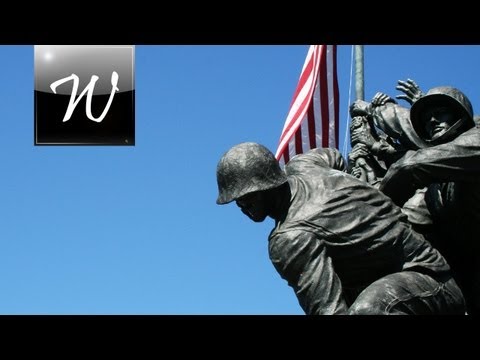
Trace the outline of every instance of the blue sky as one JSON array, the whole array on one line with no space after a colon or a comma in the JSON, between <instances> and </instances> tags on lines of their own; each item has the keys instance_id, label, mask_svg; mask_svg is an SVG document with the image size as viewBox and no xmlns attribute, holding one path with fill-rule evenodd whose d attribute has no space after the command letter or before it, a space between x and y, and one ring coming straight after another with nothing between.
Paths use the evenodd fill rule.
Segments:
<instances>
[{"instance_id":1,"label":"blue sky","mask_svg":"<svg viewBox=\"0 0 480 360\"><path fill-rule=\"evenodd\" d=\"M0 130L1 196L0 219L0 314L303 314L292 289L279 276L268 259L267 238L273 219L257 225L245 217L234 204L218 206L215 172L218 159L233 145L246 141L258 142L275 151L309 45L276 46L256 45L174 46L154 45L136 46L136 145L132 147L98 146L33 146L33 46L19 46L0 46ZM396 96L396 80L412 78L425 90L442 84L460 88L472 101L475 113L479 113L480 46L367 46L365 50L365 95L368 100L379 90ZM338 74L340 93L341 145L348 117L351 45L338 45Z\"/></svg>"}]
</instances>

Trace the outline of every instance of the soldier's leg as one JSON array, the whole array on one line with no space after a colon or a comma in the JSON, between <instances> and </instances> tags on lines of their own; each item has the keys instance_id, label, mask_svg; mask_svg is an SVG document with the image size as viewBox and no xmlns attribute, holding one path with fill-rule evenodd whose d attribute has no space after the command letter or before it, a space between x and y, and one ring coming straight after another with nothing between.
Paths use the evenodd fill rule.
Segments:
<instances>
[{"instance_id":1,"label":"soldier's leg","mask_svg":"<svg viewBox=\"0 0 480 360\"><path fill-rule=\"evenodd\" d=\"M388 275L376 281L365 289L357 298L350 308L348 313L354 315L408 315L431 314L453 314L464 315L465 309L463 295L453 279L444 282L440 282L427 275L411 271L406 271Z\"/></svg>"}]
</instances>

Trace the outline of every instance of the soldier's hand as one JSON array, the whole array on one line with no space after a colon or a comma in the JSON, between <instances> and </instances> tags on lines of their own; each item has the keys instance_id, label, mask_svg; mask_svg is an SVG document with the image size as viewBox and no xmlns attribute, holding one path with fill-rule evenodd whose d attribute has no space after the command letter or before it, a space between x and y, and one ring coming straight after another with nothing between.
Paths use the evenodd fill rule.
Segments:
<instances>
[{"instance_id":1,"label":"soldier's hand","mask_svg":"<svg viewBox=\"0 0 480 360\"><path fill-rule=\"evenodd\" d=\"M353 145L360 144L364 144L370 150L375 142L375 139L371 133L370 127L365 126L365 127L358 128L351 130L351 135L350 137L352 146Z\"/></svg>"},{"instance_id":2,"label":"soldier's hand","mask_svg":"<svg viewBox=\"0 0 480 360\"><path fill-rule=\"evenodd\" d=\"M357 178L363 181L366 181L366 174L364 169L363 169L359 166L354 166L351 171L351 175L352 175Z\"/></svg>"},{"instance_id":3,"label":"soldier's hand","mask_svg":"<svg viewBox=\"0 0 480 360\"><path fill-rule=\"evenodd\" d=\"M413 80L409 79L406 80L408 81L405 81L399 80L396 89L404 93L404 94L396 96L397 99L402 99L406 101L411 105L416 101L423 96L423 93L417 84Z\"/></svg>"},{"instance_id":4,"label":"soldier's hand","mask_svg":"<svg viewBox=\"0 0 480 360\"><path fill-rule=\"evenodd\" d=\"M352 132L359 128L362 128L368 125L368 123L365 117L361 116L355 116L357 117L353 117L350 124L350 132Z\"/></svg>"},{"instance_id":5,"label":"soldier's hand","mask_svg":"<svg viewBox=\"0 0 480 360\"><path fill-rule=\"evenodd\" d=\"M353 168L358 168L361 170L360 173L361 174L359 178L360 179L367 182L371 184L377 180L377 178L373 169L368 163L365 158L361 157L356 160L356 166Z\"/></svg>"},{"instance_id":6,"label":"soldier's hand","mask_svg":"<svg viewBox=\"0 0 480 360\"><path fill-rule=\"evenodd\" d=\"M389 102L393 103L397 103L396 102L393 98L386 94L379 92L377 92L375 96L373 98L371 103L372 105L372 107L376 107L384 105Z\"/></svg>"},{"instance_id":7,"label":"soldier's hand","mask_svg":"<svg viewBox=\"0 0 480 360\"><path fill-rule=\"evenodd\" d=\"M366 157L370 155L370 152L366 145L365 145L361 143L357 143L352 149L348 155L348 159L350 163L355 164L357 159L361 157L365 158Z\"/></svg>"}]
</instances>

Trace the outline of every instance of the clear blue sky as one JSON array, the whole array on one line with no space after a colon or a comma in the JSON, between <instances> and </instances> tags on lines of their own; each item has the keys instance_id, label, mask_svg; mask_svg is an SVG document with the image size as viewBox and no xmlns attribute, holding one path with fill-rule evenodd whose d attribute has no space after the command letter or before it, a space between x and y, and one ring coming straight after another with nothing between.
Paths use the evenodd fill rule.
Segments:
<instances>
[{"instance_id":1,"label":"clear blue sky","mask_svg":"<svg viewBox=\"0 0 480 360\"><path fill-rule=\"evenodd\" d=\"M281 46L136 46L136 146L34 147L33 142L33 46L20 46L0 46L0 158L1 170L0 245L0 314L303 314L292 289L277 274L268 257L266 241L274 220L256 224L245 217L234 204L218 206L215 172L218 160L231 146L244 141L256 141L275 151L309 45ZM367 46L365 50L365 93L368 100L379 90L396 96L396 80L412 78L425 90L438 85L457 86L469 96L476 113L480 113L480 46ZM340 91L341 145L347 120L351 56L351 45L340 45L338 49L338 72Z\"/></svg>"}]
</instances>

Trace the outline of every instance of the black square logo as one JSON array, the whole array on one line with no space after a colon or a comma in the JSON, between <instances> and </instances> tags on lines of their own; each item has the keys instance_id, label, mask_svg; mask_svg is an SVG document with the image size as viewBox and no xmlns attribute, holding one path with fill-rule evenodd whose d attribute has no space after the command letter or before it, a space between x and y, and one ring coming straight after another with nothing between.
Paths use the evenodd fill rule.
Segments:
<instances>
[{"instance_id":1,"label":"black square logo","mask_svg":"<svg viewBox=\"0 0 480 360\"><path fill-rule=\"evenodd\" d=\"M34 64L35 82L34 96L35 126L34 145L135 145L135 81L134 77L135 47L131 45L34 45Z\"/></svg>"}]
</instances>

